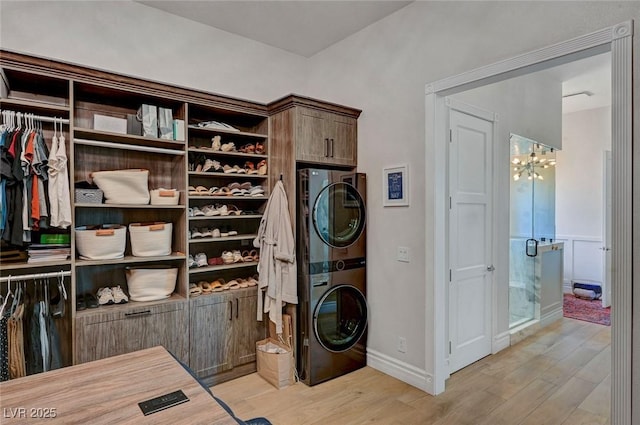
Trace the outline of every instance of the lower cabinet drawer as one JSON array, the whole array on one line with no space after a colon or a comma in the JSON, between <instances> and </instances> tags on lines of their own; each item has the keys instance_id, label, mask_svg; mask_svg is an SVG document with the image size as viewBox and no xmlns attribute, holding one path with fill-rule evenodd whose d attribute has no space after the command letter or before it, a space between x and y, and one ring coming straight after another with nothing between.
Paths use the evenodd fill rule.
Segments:
<instances>
[{"instance_id":1,"label":"lower cabinet drawer","mask_svg":"<svg viewBox=\"0 0 640 425\"><path fill-rule=\"evenodd\" d=\"M77 364L135 351L159 345L163 346L178 358L187 363L189 359L189 335L185 331L188 327L188 305L186 301L155 305L132 306L125 308L119 307L115 310L110 312L108 306L97 310L103 310L81 315L76 318L75 341L75 363Z\"/></svg>"}]
</instances>

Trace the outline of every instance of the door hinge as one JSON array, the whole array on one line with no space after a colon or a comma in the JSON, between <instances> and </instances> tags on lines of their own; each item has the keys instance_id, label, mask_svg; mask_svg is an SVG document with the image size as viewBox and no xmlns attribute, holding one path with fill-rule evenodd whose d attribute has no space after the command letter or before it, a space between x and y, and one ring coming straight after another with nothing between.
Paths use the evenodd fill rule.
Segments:
<instances>
[{"instance_id":1,"label":"door hinge","mask_svg":"<svg viewBox=\"0 0 640 425\"><path fill-rule=\"evenodd\" d=\"M452 209L452 198L450 195L449 199L450 203L449 201L449 208Z\"/></svg>"},{"instance_id":2,"label":"door hinge","mask_svg":"<svg viewBox=\"0 0 640 425\"><path fill-rule=\"evenodd\" d=\"M450 340L449 342L449 352L450 356L452 352L452 344Z\"/></svg>"},{"instance_id":3,"label":"door hinge","mask_svg":"<svg viewBox=\"0 0 640 425\"><path fill-rule=\"evenodd\" d=\"M452 271L450 268L449 273L449 280L451 283L452 279Z\"/></svg>"},{"instance_id":4,"label":"door hinge","mask_svg":"<svg viewBox=\"0 0 640 425\"><path fill-rule=\"evenodd\" d=\"M452 142L452 129L450 129L449 132L449 141Z\"/></svg>"}]
</instances>

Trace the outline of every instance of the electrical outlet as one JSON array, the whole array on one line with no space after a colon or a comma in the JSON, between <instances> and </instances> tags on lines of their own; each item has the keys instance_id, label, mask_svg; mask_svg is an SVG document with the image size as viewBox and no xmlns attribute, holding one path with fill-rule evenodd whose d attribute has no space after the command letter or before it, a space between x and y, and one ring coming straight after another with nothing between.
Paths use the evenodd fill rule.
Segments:
<instances>
[{"instance_id":1,"label":"electrical outlet","mask_svg":"<svg viewBox=\"0 0 640 425\"><path fill-rule=\"evenodd\" d=\"M397 249L397 260L401 262L410 262L410 251L408 247L403 247L399 246Z\"/></svg>"},{"instance_id":2,"label":"electrical outlet","mask_svg":"<svg viewBox=\"0 0 640 425\"><path fill-rule=\"evenodd\" d=\"M398 350L399 352L406 353L407 351L407 343L406 338L402 337L399 337L398 340Z\"/></svg>"}]
</instances>

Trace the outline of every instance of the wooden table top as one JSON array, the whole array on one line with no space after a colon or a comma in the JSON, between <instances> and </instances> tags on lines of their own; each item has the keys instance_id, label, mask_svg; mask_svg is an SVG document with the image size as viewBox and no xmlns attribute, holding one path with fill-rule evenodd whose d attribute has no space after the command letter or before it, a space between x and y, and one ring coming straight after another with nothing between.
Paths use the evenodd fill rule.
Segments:
<instances>
[{"instance_id":1,"label":"wooden table top","mask_svg":"<svg viewBox=\"0 0 640 425\"><path fill-rule=\"evenodd\" d=\"M97 424L207 424L233 425L237 423L162 346L147 349L0 383L0 424L30 423ZM147 416L143 414L137 403L173 392L181 389L190 401Z\"/></svg>"}]
</instances>

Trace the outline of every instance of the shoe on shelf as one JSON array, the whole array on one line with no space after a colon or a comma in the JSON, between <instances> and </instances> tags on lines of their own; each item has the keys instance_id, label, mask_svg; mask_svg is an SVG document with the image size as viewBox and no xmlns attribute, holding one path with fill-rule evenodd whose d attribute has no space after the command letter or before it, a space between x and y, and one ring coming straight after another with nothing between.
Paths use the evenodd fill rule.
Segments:
<instances>
[{"instance_id":1,"label":"shoe on shelf","mask_svg":"<svg viewBox=\"0 0 640 425\"><path fill-rule=\"evenodd\" d=\"M193 256L191 255L189 255L188 258L188 268L193 268L197 267L197 263L195 261Z\"/></svg>"},{"instance_id":2,"label":"shoe on shelf","mask_svg":"<svg viewBox=\"0 0 640 425\"><path fill-rule=\"evenodd\" d=\"M124 292L119 285L111 288L112 294L114 301L115 304L123 304L128 302L128 297Z\"/></svg>"},{"instance_id":3,"label":"shoe on shelf","mask_svg":"<svg viewBox=\"0 0 640 425\"><path fill-rule=\"evenodd\" d=\"M243 262L243 258L240 250L235 250L231 253L233 253L233 262L235 263L239 262Z\"/></svg>"},{"instance_id":4,"label":"shoe on shelf","mask_svg":"<svg viewBox=\"0 0 640 425\"><path fill-rule=\"evenodd\" d=\"M92 293L89 293L85 295L85 300L87 308L91 309L93 308L97 308L100 306L99 301Z\"/></svg>"},{"instance_id":5,"label":"shoe on shelf","mask_svg":"<svg viewBox=\"0 0 640 425\"><path fill-rule=\"evenodd\" d=\"M203 237L203 233L198 228L194 228L191 232L191 238L195 239L196 238L201 238Z\"/></svg>"},{"instance_id":6,"label":"shoe on shelf","mask_svg":"<svg viewBox=\"0 0 640 425\"><path fill-rule=\"evenodd\" d=\"M219 229L218 228L214 228L211 232L211 237L215 238L219 238L221 237L221 233Z\"/></svg>"},{"instance_id":7,"label":"shoe on shelf","mask_svg":"<svg viewBox=\"0 0 640 425\"><path fill-rule=\"evenodd\" d=\"M87 307L85 296L81 294L76 299L76 311L81 311L86 309Z\"/></svg>"},{"instance_id":8,"label":"shoe on shelf","mask_svg":"<svg viewBox=\"0 0 640 425\"><path fill-rule=\"evenodd\" d=\"M221 148L221 137L220 135L216 135L211 139L212 143L211 146L212 150L217 151L219 151Z\"/></svg>"},{"instance_id":9,"label":"shoe on shelf","mask_svg":"<svg viewBox=\"0 0 640 425\"><path fill-rule=\"evenodd\" d=\"M198 296L202 294L202 288L200 288L197 284L193 283L190 283L189 286L189 290L190 296L194 297Z\"/></svg>"},{"instance_id":10,"label":"shoe on shelf","mask_svg":"<svg viewBox=\"0 0 640 425\"><path fill-rule=\"evenodd\" d=\"M102 287L104 288L99 288L97 292L98 301L100 305L114 304L115 302L112 290L108 287ZM89 306L88 302L87 305Z\"/></svg>"},{"instance_id":11,"label":"shoe on shelf","mask_svg":"<svg viewBox=\"0 0 640 425\"><path fill-rule=\"evenodd\" d=\"M195 257L195 261L197 265L197 267L203 267L207 266L207 257L205 253L197 253Z\"/></svg>"},{"instance_id":12,"label":"shoe on shelf","mask_svg":"<svg viewBox=\"0 0 640 425\"><path fill-rule=\"evenodd\" d=\"M234 255L232 251L224 251L221 256L222 259L224 264L230 264L234 263Z\"/></svg>"}]
</instances>

